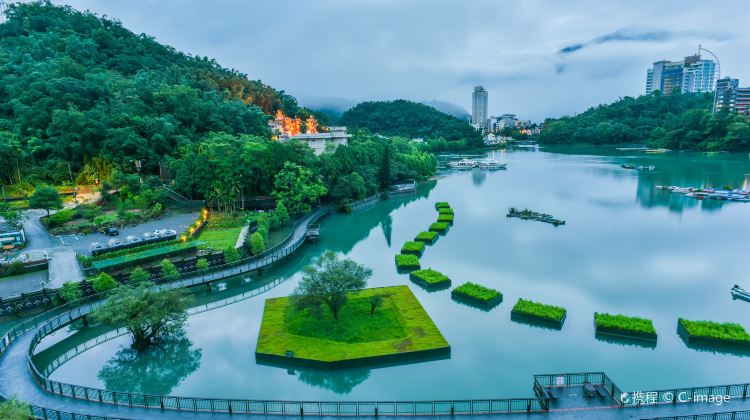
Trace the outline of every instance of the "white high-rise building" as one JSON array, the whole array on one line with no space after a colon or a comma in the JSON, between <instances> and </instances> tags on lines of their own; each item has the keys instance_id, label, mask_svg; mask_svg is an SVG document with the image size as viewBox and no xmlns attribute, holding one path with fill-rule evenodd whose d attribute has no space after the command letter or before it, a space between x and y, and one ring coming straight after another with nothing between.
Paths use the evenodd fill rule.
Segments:
<instances>
[{"instance_id":1,"label":"white high-rise building","mask_svg":"<svg viewBox=\"0 0 750 420\"><path fill-rule=\"evenodd\" d=\"M475 127L486 128L488 115L488 92L481 86L475 86L472 97L472 123Z\"/></svg>"},{"instance_id":2,"label":"white high-rise building","mask_svg":"<svg viewBox=\"0 0 750 420\"><path fill-rule=\"evenodd\" d=\"M646 94L650 94L654 91L659 90L665 95L677 93L711 92L715 90L716 74L716 63L712 60L701 59L701 55L695 55L686 57L682 60L673 62L667 61L660 61L654 62L652 67L647 70L646 85Z\"/></svg>"}]
</instances>

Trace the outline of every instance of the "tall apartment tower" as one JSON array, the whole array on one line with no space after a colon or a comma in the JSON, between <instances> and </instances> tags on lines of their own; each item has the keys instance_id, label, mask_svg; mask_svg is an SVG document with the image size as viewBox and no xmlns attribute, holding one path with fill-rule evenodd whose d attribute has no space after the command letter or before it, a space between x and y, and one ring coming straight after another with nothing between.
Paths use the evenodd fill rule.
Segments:
<instances>
[{"instance_id":1,"label":"tall apartment tower","mask_svg":"<svg viewBox=\"0 0 750 420\"><path fill-rule=\"evenodd\" d=\"M716 113L726 109L730 112L745 115L750 115L750 87L739 87L739 80L728 77L717 80L716 87L716 91L714 107Z\"/></svg>"},{"instance_id":2,"label":"tall apartment tower","mask_svg":"<svg viewBox=\"0 0 750 420\"><path fill-rule=\"evenodd\" d=\"M481 86L475 86L472 97L472 124L478 128L485 128L487 123L488 113L488 92Z\"/></svg>"},{"instance_id":3,"label":"tall apartment tower","mask_svg":"<svg viewBox=\"0 0 750 420\"><path fill-rule=\"evenodd\" d=\"M716 74L716 63L712 60L701 59L701 55L686 56L683 60L671 62L665 60L654 62L652 67L647 70L646 87L646 95L658 90L665 95L670 95L676 93L710 92L715 90Z\"/></svg>"}]
</instances>

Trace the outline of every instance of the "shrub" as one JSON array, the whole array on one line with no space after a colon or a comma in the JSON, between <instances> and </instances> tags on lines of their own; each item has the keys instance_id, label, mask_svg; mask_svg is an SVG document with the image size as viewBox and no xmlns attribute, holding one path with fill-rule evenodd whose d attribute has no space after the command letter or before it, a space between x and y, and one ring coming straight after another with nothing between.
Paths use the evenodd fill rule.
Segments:
<instances>
[{"instance_id":1,"label":"shrub","mask_svg":"<svg viewBox=\"0 0 750 420\"><path fill-rule=\"evenodd\" d=\"M79 286L81 286L76 282L64 282L60 290L59 295L64 301L68 302L76 300L82 297L83 293Z\"/></svg>"},{"instance_id":2,"label":"shrub","mask_svg":"<svg viewBox=\"0 0 750 420\"><path fill-rule=\"evenodd\" d=\"M229 263L234 262L240 259L240 256L239 251L232 246L228 246L224 251L224 258L226 263Z\"/></svg>"},{"instance_id":3,"label":"shrub","mask_svg":"<svg viewBox=\"0 0 750 420\"><path fill-rule=\"evenodd\" d=\"M132 285L136 285L150 280L151 276L149 272L139 266L133 269L129 277L129 283Z\"/></svg>"},{"instance_id":4,"label":"shrub","mask_svg":"<svg viewBox=\"0 0 750 420\"><path fill-rule=\"evenodd\" d=\"M116 288L118 284L111 276L106 273L101 273L94 278L92 286L94 291L98 293L110 290Z\"/></svg>"},{"instance_id":5,"label":"shrub","mask_svg":"<svg viewBox=\"0 0 750 420\"><path fill-rule=\"evenodd\" d=\"M197 269L202 271L206 270L211 266L206 258L199 258L196 262L196 267Z\"/></svg>"},{"instance_id":6,"label":"shrub","mask_svg":"<svg viewBox=\"0 0 750 420\"><path fill-rule=\"evenodd\" d=\"M31 408L28 404L18 401L14 396L9 399L0 403L0 419L9 420L27 420L35 417L30 416L31 412Z\"/></svg>"},{"instance_id":7,"label":"shrub","mask_svg":"<svg viewBox=\"0 0 750 420\"><path fill-rule=\"evenodd\" d=\"M438 217L438 222L445 222L450 223L452 224L454 220L454 215L452 214L440 214Z\"/></svg>"},{"instance_id":8,"label":"shrub","mask_svg":"<svg viewBox=\"0 0 750 420\"><path fill-rule=\"evenodd\" d=\"M420 269L420 262L418 257L414 255L410 254L397 254L395 257L396 266L400 269Z\"/></svg>"},{"instance_id":9,"label":"shrub","mask_svg":"<svg viewBox=\"0 0 750 420\"><path fill-rule=\"evenodd\" d=\"M534 318L538 318L562 323L566 316L566 311L564 308L556 306L543 304L523 299L519 299L511 311L512 314L530 316Z\"/></svg>"},{"instance_id":10,"label":"shrub","mask_svg":"<svg viewBox=\"0 0 750 420\"><path fill-rule=\"evenodd\" d=\"M438 232L428 231L422 231L424 232L420 232L415 238L415 241L419 241L424 242L428 244L432 244L438 236Z\"/></svg>"},{"instance_id":11,"label":"shrub","mask_svg":"<svg viewBox=\"0 0 750 420\"><path fill-rule=\"evenodd\" d=\"M750 344L750 336L741 325L734 323L720 323L709 321L692 321L680 318L678 323L684 330L690 338L699 338L723 341L746 342Z\"/></svg>"},{"instance_id":12,"label":"shrub","mask_svg":"<svg viewBox=\"0 0 750 420\"><path fill-rule=\"evenodd\" d=\"M452 290L452 296L455 298L463 298L480 303L489 305L495 303L499 303L502 299L502 294L498 291L475 283L467 282Z\"/></svg>"},{"instance_id":13,"label":"shrub","mask_svg":"<svg viewBox=\"0 0 750 420\"><path fill-rule=\"evenodd\" d=\"M417 283L421 283L427 286L439 286L448 285L452 282L448 277L441 273L437 271L430 269L423 269L419 270L413 271L410 274L410 278Z\"/></svg>"},{"instance_id":14,"label":"shrub","mask_svg":"<svg viewBox=\"0 0 750 420\"><path fill-rule=\"evenodd\" d=\"M71 209L67 209L65 210L61 210L49 216L48 223L49 227L55 227L63 225L68 222L74 219L75 214L75 210Z\"/></svg>"},{"instance_id":15,"label":"shrub","mask_svg":"<svg viewBox=\"0 0 750 420\"><path fill-rule=\"evenodd\" d=\"M444 208L450 208L450 204L447 202L436 202L435 204L435 208L437 209Z\"/></svg>"},{"instance_id":16,"label":"shrub","mask_svg":"<svg viewBox=\"0 0 750 420\"><path fill-rule=\"evenodd\" d=\"M425 243L418 241L407 241L403 246L401 250L401 254L408 254L421 255L425 248Z\"/></svg>"},{"instance_id":17,"label":"shrub","mask_svg":"<svg viewBox=\"0 0 750 420\"><path fill-rule=\"evenodd\" d=\"M163 279L168 280L174 280L178 278L180 273L174 264L168 259L164 259L161 263L161 267L162 275Z\"/></svg>"},{"instance_id":18,"label":"shrub","mask_svg":"<svg viewBox=\"0 0 750 420\"><path fill-rule=\"evenodd\" d=\"M285 205L283 201L279 200L277 203L274 213L280 224L283 225L287 223L289 219L289 214Z\"/></svg>"},{"instance_id":19,"label":"shrub","mask_svg":"<svg viewBox=\"0 0 750 420\"><path fill-rule=\"evenodd\" d=\"M606 330L615 330L627 333L627 332L636 333L644 335L656 335L656 331L651 320L642 318L625 316L623 315L614 315L606 313L594 313L594 321L597 328L597 333L602 328L606 333Z\"/></svg>"},{"instance_id":20,"label":"shrub","mask_svg":"<svg viewBox=\"0 0 750 420\"><path fill-rule=\"evenodd\" d=\"M266 248L265 241L262 235L258 232L254 232L250 238L250 243L251 253L254 255L262 253Z\"/></svg>"},{"instance_id":21,"label":"shrub","mask_svg":"<svg viewBox=\"0 0 750 420\"><path fill-rule=\"evenodd\" d=\"M442 208L438 208L439 215L440 214L454 214L454 210L452 208L448 207L440 207Z\"/></svg>"},{"instance_id":22,"label":"shrub","mask_svg":"<svg viewBox=\"0 0 750 420\"><path fill-rule=\"evenodd\" d=\"M438 232L442 233L446 231L449 227L449 223L445 222L435 222L430 225L429 230L434 232Z\"/></svg>"}]
</instances>

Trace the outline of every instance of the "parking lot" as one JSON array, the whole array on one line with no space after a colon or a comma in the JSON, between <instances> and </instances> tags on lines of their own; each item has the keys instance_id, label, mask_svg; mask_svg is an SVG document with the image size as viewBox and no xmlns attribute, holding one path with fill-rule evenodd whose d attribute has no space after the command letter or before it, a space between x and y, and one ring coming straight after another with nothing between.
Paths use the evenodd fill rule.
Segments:
<instances>
[{"instance_id":1,"label":"parking lot","mask_svg":"<svg viewBox=\"0 0 750 420\"><path fill-rule=\"evenodd\" d=\"M162 229L175 230L179 236L189 225L191 225L201 213L197 212L191 212L189 213L182 213L147 222L133 227L127 227L119 230L119 235L113 237L100 233L89 234L84 236L78 235L65 235L57 237L61 245L69 245L76 253L84 255L91 255L90 247L92 243L96 242L106 245L110 239L116 239L125 243L127 235L133 235L142 239L144 233Z\"/></svg>"}]
</instances>

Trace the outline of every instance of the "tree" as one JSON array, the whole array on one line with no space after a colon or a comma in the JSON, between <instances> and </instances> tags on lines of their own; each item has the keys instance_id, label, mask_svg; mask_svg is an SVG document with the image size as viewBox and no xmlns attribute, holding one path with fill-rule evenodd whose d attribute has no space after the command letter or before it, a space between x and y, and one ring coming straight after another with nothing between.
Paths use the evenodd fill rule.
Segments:
<instances>
[{"instance_id":1,"label":"tree","mask_svg":"<svg viewBox=\"0 0 750 420\"><path fill-rule=\"evenodd\" d=\"M311 205L316 203L327 193L327 189L317 176L309 169L294 163L286 162L283 168L276 176L274 182L274 188L272 195L278 200L283 201L289 208L289 213L296 214L310 211Z\"/></svg>"},{"instance_id":2,"label":"tree","mask_svg":"<svg viewBox=\"0 0 750 420\"><path fill-rule=\"evenodd\" d=\"M59 295L64 301L68 302L76 300L82 297L83 293L79 286L79 283L75 282L64 282L60 290Z\"/></svg>"},{"instance_id":3,"label":"tree","mask_svg":"<svg viewBox=\"0 0 750 420\"><path fill-rule=\"evenodd\" d=\"M322 304L326 305L331 312L334 319L338 321L341 308L346 304L348 292L365 288L368 279L372 274L372 270L361 265L348 258L340 259L332 251L328 251L318 259L315 265L305 267L303 277L299 284L292 294L292 299L297 310L309 309L316 316Z\"/></svg>"},{"instance_id":4,"label":"tree","mask_svg":"<svg viewBox=\"0 0 750 420\"><path fill-rule=\"evenodd\" d=\"M379 295L374 295L369 298L370 308L370 312L373 316L376 310L376 309L382 306L384 299L382 295L378 294Z\"/></svg>"},{"instance_id":5,"label":"tree","mask_svg":"<svg viewBox=\"0 0 750 420\"><path fill-rule=\"evenodd\" d=\"M12 225L16 225L20 224L22 219L22 215L20 211L11 208L8 204L4 202L0 202L0 217L4 219L8 223Z\"/></svg>"},{"instance_id":6,"label":"tree","mask_svg":"<svg viewBox=\"0 0 750 420\"><path fill-rule=\"evenodd\" d=\"M0 419L7 420L27 420L32 418L30 406L28 404L18 401L15 397L11 397L10 399L0 403Z\"/></svg>"},{"instance_id":7,"label":"tree","mask_svg":"<svg viewBox=\"0 0 750 420\"><path fill-rule=\"evenodd\" d=\"M93 290L98 293L107 291L115 288L119 285L114 279L114 278L106 273L102 272L98 276L94 278L92 286Z\"/></svg>"},{"instance_id":8,"label":"tree","mask_svg":"<svg viewBox=\"0 0 750 420\"><path fill-rule=\"evenodd\" d=\"M129 285L137 285L150 280L151 274L140 266L138 266L132 270L129 279Z\"/></svg>"},{"instance_id":9,"label":"tree","mask_svg":"<svg viewBox=\"0 0 750 420\"><path fill-rule=\"evenodd\" d=\"M391 183L391 168L390 149L390 145L386 144L383 154L381 165L379 179L380 177L380 185L382 190L386 190L390 187Z\"/></svg>"},{"instance_id":10,"label":"tree","mask_svg":"<svg viewBox=\"0 0 750 420\"><path fill-rule=\"evenodd\" d=\"M133 339L132 347L141 351L159 340L171 338L182 332L187 319L187 309L192 300L187 291L181 288L161 291L154 288L152 283L147 282L136 286L125 285L117 288L109 298L92 313L92 319L96 322L100 322L113 327L125 327L131 334Z\"/></svg>"},{"instance_id":11,"label":"tree","mask_svg":"<svg viewBox=\"0 0 750 420\"><path fill-rule=\"evenodd\" d=\"M236 261L240 259L240 255L238 250L233 246L229 246L223 251L224 255L225 263L231 263Z\"/></svg>"},{"instance_id":12,"label":"tree","mask_svg":"<svg viewBox=\"0 0 750 420\"><path fill-rule=\"evenodd\" d=\"M161 263L162 278L165 280L170 281L177 279L180 275L179 271L173 263L169 259L164 259Z\"/></svg>"},{"instance_id":13,"label":"tree","mask_svg":"<svg viewBox=\"0 0 750 420\"><path fill-rule=\"evenodd\" d=\"M331 193L332 198L339 200L348 199L359 200L365 197L367 190L364 178L359 174L355 172L340 177L336 183L334 188Z\"/></svg>"},{"instance_id":14,"label":"tree","mask_svg":"<svg viewBox=\"0 0 750 420\"><path fill-rule=\"evenodd\" d=\"M47 211L47 216L49 216L51 209L57 209L62 208L62 201L59 192L53 187L44 185L36 188L34 192L29 199L29 207L43 209Z\"/></svg>"},{"instance_id":15,"label":"tree","mask_svg":"<svg viewBox=\"0 0 750 420\"><path fill-rule=\"evenodd\" d=\"M274 213L279 224L283 225L287 223L289 219L289 213L283 201L279 200L276 205Z\"/></svg>"},{"instance_id":16,"label":"tree","mask_svg":"<svg viewBox=\"0 0 750 420\"><path fill-rule=\"evenodd\" d=\"M207 270L210 266L209 261L205 258L198 258L196 262L196 268L201 271L203 271Z\"/></svg>"},{"instance_id":17,"label":"tree","mask_svg":"<svg viewBox=\"0 0 750 420\"><path fill-rule=\"evenodd\" d=\"M260 233L256 231L251 235L250 240L250 246L252 254L255 255L265 251L266 247L264 238Z\"/></svg>"}]
</instances>

